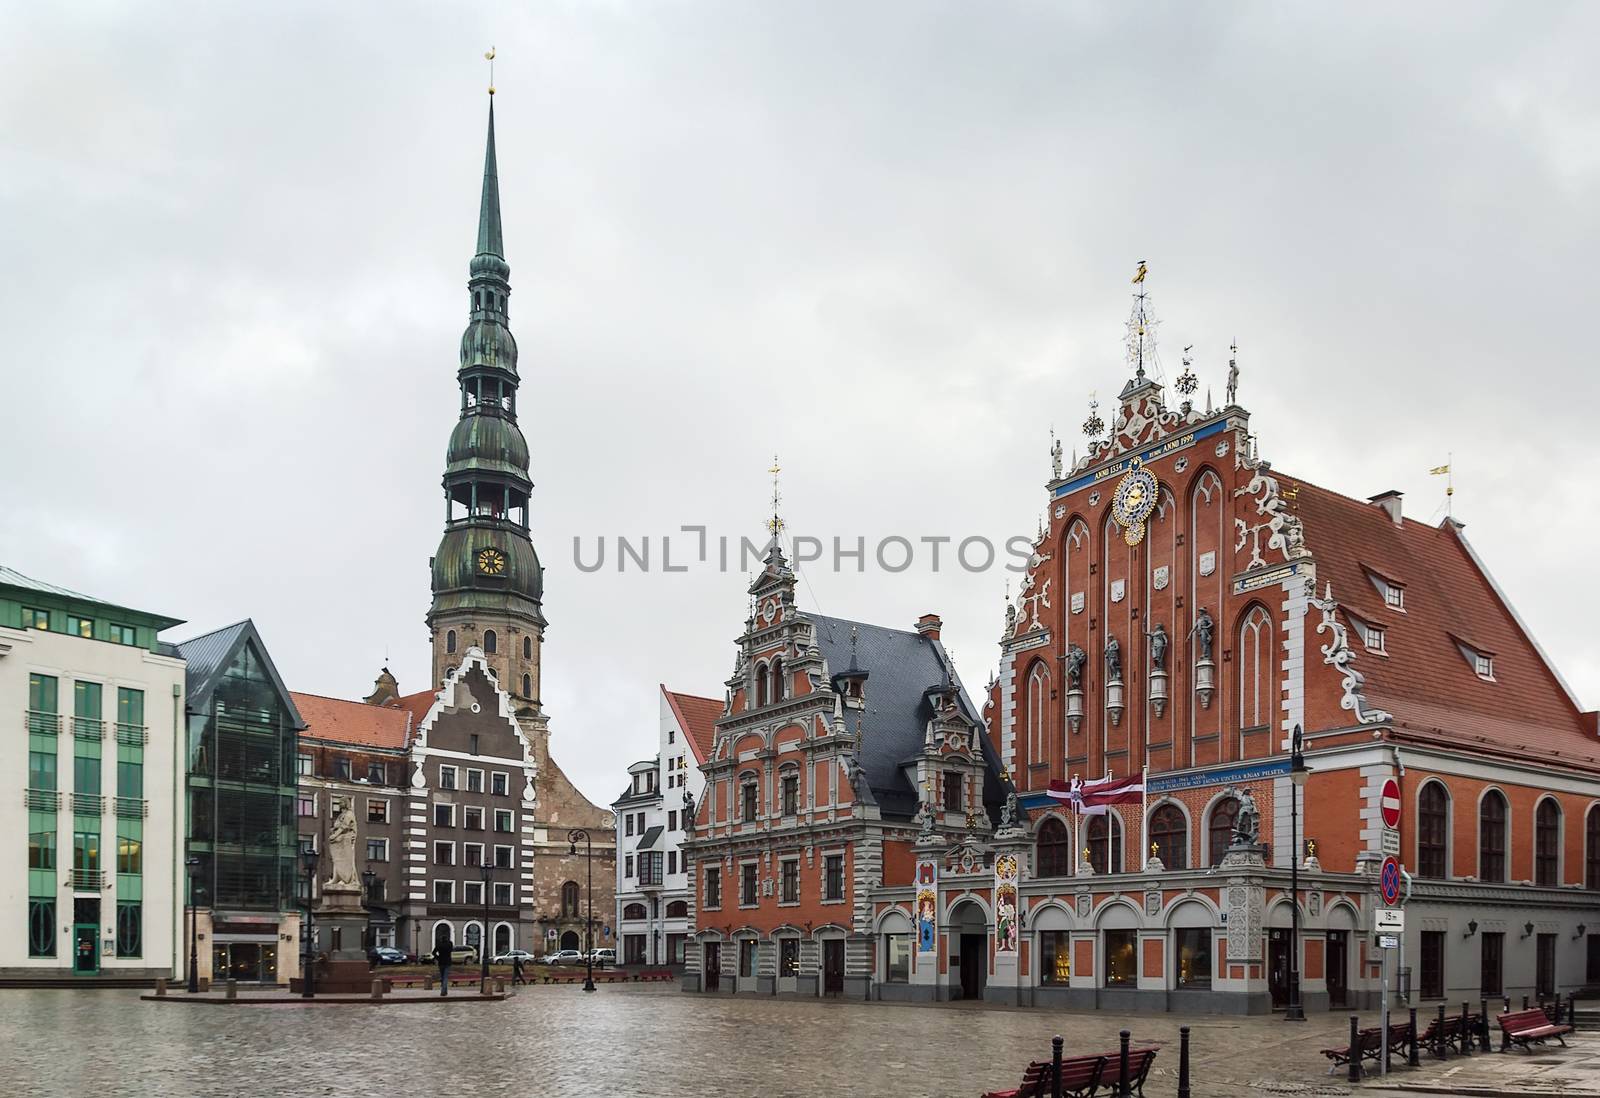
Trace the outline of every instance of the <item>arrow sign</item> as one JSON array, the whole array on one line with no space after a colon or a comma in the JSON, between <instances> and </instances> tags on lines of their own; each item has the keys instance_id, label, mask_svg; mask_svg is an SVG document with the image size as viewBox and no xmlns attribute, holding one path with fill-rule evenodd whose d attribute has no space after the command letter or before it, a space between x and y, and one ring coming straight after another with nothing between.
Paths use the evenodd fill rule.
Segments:
<instances>
[{"instance_id":1,"label":"arrow sign","mask_svg":"<svg viewBox=\"0 0 1600 1098\"><path fill-rule=\"evenodd\" d=\"M1381 788L1380 797L1381 818L1386 828L1397 829L1401 819L1402 805L1399 784L1393 777L1385 780Z\"/></svg>"},{"instance_id":2,"label":"arrow sign","mask_svg":"<svg viewBox=\"0 0 1600 1098\"><path fill-rule=\"evenodd\" d=\"M1399 864L1395 858L1391 856L1383 861L1380 873L1380 894L1385 904L1393 906L1398 900L1401 888L1401 874Z\"/></svg>"}]
</instances>

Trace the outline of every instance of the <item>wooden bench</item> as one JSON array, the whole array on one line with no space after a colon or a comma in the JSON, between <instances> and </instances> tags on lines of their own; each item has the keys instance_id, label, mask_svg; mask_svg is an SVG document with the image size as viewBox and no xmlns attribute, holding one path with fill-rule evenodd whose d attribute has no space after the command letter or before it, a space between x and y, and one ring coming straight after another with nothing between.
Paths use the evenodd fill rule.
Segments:
<instances>
[{"instance_id":1,"label":"wooden bench","mask_svg":"<svg viewBox=\"0 0 1600 1098\"><path fill-rule=\"evenodd\" d=\"M1354 1061L1376 1060L1381 1056L1382 1036L1382 1028L1378 1027L1359 1030L1355 1044L1323 1049L1321 1053L1331 1061L1328 1074L1333 1074L1337 1069Z\"/></svg>"},{"instance_id":2,"label":"wooden bench","mask_svg":"<svg viewBox=\"0 0 1600 1098\"><path fill-rule=\"evenodd\" d=\"M1573 1032L1572 1025L1553 1025L1544 1009L1534 1008L1524 1011L1502 1013L1498 1018L1502 1034L1501 1052L1506 1052L1513 1044L1530 1050L1533 1044L1543 1044L1553 1036L1565 1047L1564 1035Z\"/></svg>"},{"instance_id":3,"label":"wooden bench","mask_svg":"<svg viewBox=\"0 0 1600 1098\"><path fill-rule=\"evenodd\" d=\"M1418 1040L1419 1046L1427 1048L1436 1058L1445 1059L1452 1049L1458 1053L1469 1052L1473 1039L1481 1030L1483 1019L1481 1015L1456 1015L1446 1015L1442 1029L1438 1017L1434 1018Z\"/></svg>"},{"instance_id":4,"label":"wooden bench","mask_svg":"<svg viewBox=\"0 0 1600 1098\"><path fill-rule=\"evenodd\" d=\"M1042 1098L1050 1093L1052 1082L1052 1063L1035 1061L1030 1063L1024 1073L1022 1081L1017 1087L1005 1090L986 1092L981 1098Z\"/></svg>"},{"instance_id":5,"label":"wooden bench","mask_svg":"<svg viewBox=\"0 0 1600 1098\"><path fill-rule=\"evenodd\" d=\"M1111 1053L1065 1058L1061 1061L1061 1079L1059 1093L1066 1098L1092 1098L1099 1094L1119 1094L1118 1085L1123 1077L1121 1071L1121 1050ZM1056 1093L1053 1062L1030 1062L1020 1086L1013 1089L986 1093L983 1098L1045 1098ZM1143 1096L1142 1088L1150 1072L1158 1049L1152 1048L1129 1050L1126 1092Z\"/></svg>"}]
</instances>

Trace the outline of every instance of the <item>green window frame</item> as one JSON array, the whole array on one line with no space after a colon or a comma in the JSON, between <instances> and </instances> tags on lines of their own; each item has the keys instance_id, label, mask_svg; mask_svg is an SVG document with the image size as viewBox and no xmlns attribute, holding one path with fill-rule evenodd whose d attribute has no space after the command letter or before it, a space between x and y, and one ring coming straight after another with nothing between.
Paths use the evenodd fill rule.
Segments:
<instances>
[{"instance_id":1,"label":"green window frame","mask_svg":"<svg viewBox=\"0 0 1600 1098\"><path fill-rule=\"evenodd\" d=\"M137 631L134 626L113 622L110 626L111 639L117 643L132 646L137 644Z\"/></svg>"},{"instance_id":2,"label":"green window frame","mask_svg":"<svg viewBox=\"0 0 1600 1098\"><path fill-rule=\"evenodd\" d=\"M139 799L143 798L142 762L136 761L119 760L117 767L117 797ZM139 750L124 748L123 751L130 753Z\"/></svg>"},{"instance_id":3,"label":"green window frame","mask_svg":"<svg viewBox=\"0 0 1600 1098\"><path fill-rule=\"evenodd\" d=\"M92 639L94 635L94 619L81 617L74 615L67 615L67 634L83 638Z\"/></svg>"},{"instance_id":4,"label":"green window frame","mask_svg":"<svg viewBox=\"0 0 1600 1098\"><path fill-rule=\"evenodd\" d=\"M144 690L118 687L117 723L138 727L144 727Z\"/></svg>"},{"instance_id":5,"label":"green window frame","mask_svg":"<svg viewBox=\"0 0 1600 1098\"><path fill-rule=\"evenodd\" d=\"M26 629L30 628L45 631L50 631L50 618L47 610L24 606L22 610L22 628Z\"/></svg>"},{"instance_id":6,"label":"green window frame","mask_svg":"<svg viewBox=\"0 0 1600 1098\"><path fill-rule=\"evenodd\" d=\"M98 737L103 731L101 724L103 713L102 705L103 689L100 683L89 681L74 681L73 686L74 708L74 734Z\"/></svg>"},{"instance_id":7,"label":"green window frame","mask_svg":"<svg viewBox=\"0 0 1600 1098\"><path fill-rule=\"evenodd\" d=\"M93 872L100 870L100 835L98 831L74 831L74 871Z\"/></svg>"},{"instance_id":8,"label":"green window frame","mask_svg":"<svg viewBox=\"0 0 1600 1098\"><path fill-rule=\"evenodd\" d=\"M29 790L58 791L57 753L52 752L38 751L29 752Z\"/></svg>"},{"instance_id":9,"label":"green window frame","mask_svg":"<svg viewBox=\"0 0 1600 1098\"><path fill-rule=\"evenodd\" d=\"M74 760L74 793L85 795L100 795L102 791L102 759L97 756L75 755Z\"/></svg>"},{"instance_id":10,"label":"green window frame","mask_svg":"<svg viewBox=\"0 0 1600 1098\"><path fill-rule=\"evenodd\" d=\"M55 921L56 904L53 899L43 898L30 898L29 903L28 934L29 957L52 957L56 955Z\"/></svg>"},{"instance_id":11,"label":"green window frame","mask_svg":"<svg viewBox=\"0 0 1600 1098\"><path fill-rule=\"evenodd\" d=\"M119 833L117 849L117 866L116 870L119 875L142 875L142 838Z\"/></svg>"},{"instance_id":12,"label":"green window frame","mask_svg":"<svg viewBox=\"0 0 1600 1098\"><path fill-rule=\"evenodd\" d=\"M29 870L54 871L56 864L56 832L52 830L29 831Z\"/></svg>"},{"instance_id":13,"label":"green window frame","mask_svg":"<svg viewBox=\"0 0 1600 1098\"><path fill-rule=\"evenodd\" d=\"M29 674L27 727L30 733L53 736L60 731L58 715L58 680L53 676Z\"/></svg>"}]
</instances>

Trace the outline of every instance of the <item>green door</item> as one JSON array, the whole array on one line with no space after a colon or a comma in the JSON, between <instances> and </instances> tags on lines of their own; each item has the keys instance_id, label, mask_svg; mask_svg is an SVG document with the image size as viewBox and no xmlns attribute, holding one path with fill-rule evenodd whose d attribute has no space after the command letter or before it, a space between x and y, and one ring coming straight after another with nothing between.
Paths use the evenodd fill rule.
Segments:
<instances>
[{"instance_id":1,"label":"green door","mask_svg":"<svg viewBox=\"0 0 1600 1098\"><path fill-rule=\"evenodd\" d=\"M98 973L98 924L74 924L74 972L81 975L93 975Z\"/></svg>"}]
</instances>

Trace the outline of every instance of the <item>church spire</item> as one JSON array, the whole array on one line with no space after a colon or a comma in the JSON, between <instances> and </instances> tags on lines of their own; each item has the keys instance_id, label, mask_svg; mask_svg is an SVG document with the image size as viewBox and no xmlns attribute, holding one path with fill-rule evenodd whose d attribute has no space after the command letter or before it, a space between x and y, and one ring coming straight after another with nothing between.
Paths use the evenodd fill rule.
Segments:
<instances>
[{"instance_id":1,"label":"church spire","mask_svg":"<svg viewBox=\"0 0 1600 1098\"><path fill-rule=\"evenodd\" d=\"M492 90L491 94L480 206L480 215L476 250L478 255L491 255L504 259L497 166Z\"/></svg>"}]
</instances>

